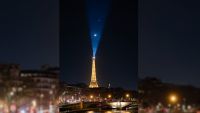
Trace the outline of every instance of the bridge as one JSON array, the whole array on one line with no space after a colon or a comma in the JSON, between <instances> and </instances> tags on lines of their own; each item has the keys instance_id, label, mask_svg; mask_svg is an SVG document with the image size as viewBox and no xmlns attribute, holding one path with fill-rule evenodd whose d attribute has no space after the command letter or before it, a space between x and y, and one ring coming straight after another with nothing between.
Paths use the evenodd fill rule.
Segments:
<instances>
[{"instance_id":1,"label":"bridge","mask_svg":"<svg viewBox=\"0 0 200 113\"><path fill-rule=\"evenodd\" d=\"M88 111L86 110L101 109L99 108L104 109L122 109L129 106L133 105L133 102L123 102L117 101L119 102L83 102L72 104L64 104L59 106L60 113L61 112L71 111L70 112L75 110Z\"/></svg>"},{"instance_id":2,"label":"bridge","mask_svg":"<svg viewBox=\"0 0 200 113\"><path fill-rule=\"evenodd\" d=\"M109 102L106 104L110 105L113 109L121 109L133 103L131 102L122 102L118 101L120 102Z\"/></svg>"}]
</instances>

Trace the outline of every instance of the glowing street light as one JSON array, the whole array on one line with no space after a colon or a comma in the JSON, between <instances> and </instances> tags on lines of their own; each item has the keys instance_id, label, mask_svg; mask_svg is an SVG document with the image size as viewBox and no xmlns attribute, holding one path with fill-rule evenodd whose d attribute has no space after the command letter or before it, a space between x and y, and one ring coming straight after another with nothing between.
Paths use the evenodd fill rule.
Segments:
<instances>
[{"instance_id":1,"label":"glowing street light","mask_svg":"<svg viewBox=\"0 0 200 113\"><path fill-rule=\"evenodd\" d=\"M175 103L179 100L178 99L177 95L173 94L172 93L169 97L169 100L171 103Z\"/></svg>"},{"instance_id":2,"label":"glowing street light","mask_svg":"<svg viewBox=\"0 0 200 113\"><path fill-rule=\"evenodd\" d=\"M112 98L112 95L110 94L109 93L108 98Z\"/></svg>"},{"instance_id":3,"label":"glowing street light","mask_svg":"<svg viewBox=\"0 0 200 113\"><path fill-rule=\"evenodd\" d=\"M14 94L14 92L12 90L10 93L10 96L13 96Z\"/></svg>"},{"instance_id":4,"label":"glowing street light","mask_svg":"<svg viewBox=\"0 0 200 113\"><path fill-rule=\"evenodd\" d=\"M129 98L130 96L130 94L126 94L126 98Z\"/></svg>"},{"instance_id":5,"label":"glowing street light","mask_svg":"<svg viewBox=\"0 0 200 113\"><path fill-rule=\"evenodd\" d=\"M35 107L37 106L37 104L36 100L33 100L32 102L32 106Z\"/></svg>"},{"instance_id":6,"label":"glowing street light","mask_svg":"<svg viewBox=\"0 0 200 113\"><path fill-rule=\"evenodd\" d=\"M90 95L90 99L93 99L95 97L92 95Z\"/></svg>"}]
</instances>

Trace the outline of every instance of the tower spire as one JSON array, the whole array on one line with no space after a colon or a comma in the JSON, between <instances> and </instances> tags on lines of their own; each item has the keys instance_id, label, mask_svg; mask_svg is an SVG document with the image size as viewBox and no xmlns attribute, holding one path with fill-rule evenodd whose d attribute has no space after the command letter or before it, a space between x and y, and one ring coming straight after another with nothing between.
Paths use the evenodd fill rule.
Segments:
<instances>
[{"instance_id":1,"label":"tower spire","mask_svg":"<svg viewBox=\"0 0 200 113\"><path fill-rule=\"evenodd\" d=\"M93 57L92 60L92 70L91 81L89 87L90 88L98 88L98 85L96 75L96 70L95 61L95 57Z\"/></svg>"}]
</instances>

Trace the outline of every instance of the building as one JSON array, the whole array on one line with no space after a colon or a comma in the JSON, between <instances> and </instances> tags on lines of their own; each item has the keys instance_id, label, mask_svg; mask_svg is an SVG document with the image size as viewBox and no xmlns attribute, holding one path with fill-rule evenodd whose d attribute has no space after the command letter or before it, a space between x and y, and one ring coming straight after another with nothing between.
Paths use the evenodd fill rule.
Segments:
<instances>
[{"instance_id":1,"label":"building","mask_svg":"<svg viewBox=\"0 0 200 113\"><path fill-rule=\"evenodd\" d=\"M61 87L62 88L61 92L59 96L59 103L60 105L65 104L70 104L77 103L81 102L81 99L83 95L82 94L82 88L75 86L63 83Z\"/></svg>"},{"instance_id":2,"label":"building","mask_svg":"<svg viewBox=\"0 0 200 113\"><path fill-rule=\"evenodd\" d=\"M57 93L59 89L59 68L49 67L46 65L41 68L42 69L36 70L25 70L21 71L20 65L16 64L0 64L0 104L2 105L1 102L5 103L1 107L2 108L6 108L6 106L13 106L20 107L17 109L20 109L26 107L28 108L36 105L39 109L41 105L44 109L47 108L52 108L53 104L54 104L58 94Z\"/></svg>"},{"instance_id":3,"label":"building","mask_svg":"<svg viewBox=\"0 0 200 113\"><path fill-rule=\"evenodd\" d=\"M168 106L169 103L171 103L169 96L173 95L177 95L178 101L177 99L177 103L182 104L194 104L199 105L200 101L200 88L188 85L180 85L171 83L167 83L162 81L157 78L151 77L147 77L140 80L138 84L139 84L138 90L139 92L139 99L141 103L144 106L157 105L158 103L162 103L162 105Z\"/></svg>"},{"instance_id":4,"label":"building","mask_svg":"<svg viewBox=\"0 0 200 113\"><path fill-rule=\"evenodd\" d=\"M29 101L32 97L32 99L36 99L39 104L42 105L47 106L51 103L55 103L54 102L57 96L57 93L59 89L59 69L57 68L43 68L40 70L25 70L21 71L20 76L23 81L24 85L26 88L25 93L29 99Z\"/></svg>"},{"instance_id":5,"label":"building","mask_svg":"<svg viewBox=\"0 0 200 113\"><path fill-rule=\"evenodd\" d=\"M1 94L0 92L0 97L5 98L5 96L6 96L11 93L14 93L12 92L16 90L14 89L17 89L22 86L23 82L22 84L22 79L21 81L19 74L20 76L20 65L16 64L0 64L0 90Z\"/></svg>"}]
</instances>

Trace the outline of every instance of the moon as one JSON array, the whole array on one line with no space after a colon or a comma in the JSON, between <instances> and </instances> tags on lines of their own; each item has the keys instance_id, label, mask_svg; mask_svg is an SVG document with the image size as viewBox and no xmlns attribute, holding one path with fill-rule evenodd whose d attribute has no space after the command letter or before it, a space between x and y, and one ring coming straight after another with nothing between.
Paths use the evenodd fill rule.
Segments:
<instances>
[{"instance_id":1,"label":"moon","mask_svg":"<svg viewBox=\"0 0 200 113\"><path fill-rule=\"evenodd\" d=\"M92 36L96 37L98 35L96 33Z\"/></svg>"}]
</instances>

